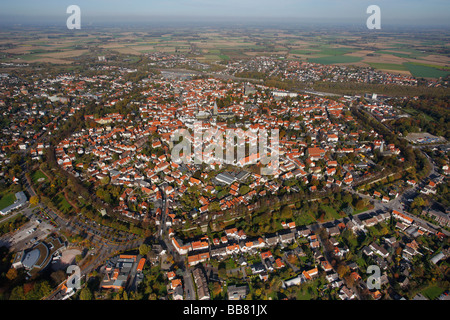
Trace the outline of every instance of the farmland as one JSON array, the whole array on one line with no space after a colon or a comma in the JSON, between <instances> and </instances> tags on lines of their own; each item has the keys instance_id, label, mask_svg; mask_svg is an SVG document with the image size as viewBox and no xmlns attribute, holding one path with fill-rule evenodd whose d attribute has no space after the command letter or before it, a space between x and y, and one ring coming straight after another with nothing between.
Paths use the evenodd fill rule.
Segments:
<instances>
[{"instance_id":1,"label":"farmland","mask_svg":"<svg viewBox=\"0 0 450 320\"><path fill-rule=\"evenodd\" d=\"M412 75L416 77L431 78L435 78L444 77L450 74L450 70L442 70L435 67L414 63L405 63L404 65L408 68Z\"/></svg>"},{"instance_id":2,"label":"farmland","mask_svg":"<svg viewBox=\"0 0 450 320\"><path fill-rule=\"evenodd\" d=\"M312 58L307 60L310 62L327 65L331 64L352 63L359 62L363 59L359 57L348 56L344 55L340 55L336 56L329 56L318 58Z\"/></svg>"},{"instance_id":3,"label":"farmland","mask_svg":"<svg viewBox=\"0 0 450 320\"><path fill-rule=\"evenodd\" d=\"M141 29L130 31L95 29L87 31L81 30L71 33L54 30L41 30L33 29L26 33L8 30L0 31L0 62L33 64L42 63L49 63L68 67L81 61L96 61L98 56L118 57L138 62L140 56L157 52L182 55L211 65L228 63L236 59L250 59L256 56L275 56L293 60L305 61L327 65L334 64L353 64L358 66L428 78L439 78L449 74L450 58L441 36L435 33L416 39L405 34L395 36L389 33L381 34L375 38L364 32L334 34L328 31L326 35L318 31L310 31L275 29L264 29L247 27L241 30L224 30L213 28L200 28L187 31L182 29L156 30Z\"/></svg>"}]
</instances>

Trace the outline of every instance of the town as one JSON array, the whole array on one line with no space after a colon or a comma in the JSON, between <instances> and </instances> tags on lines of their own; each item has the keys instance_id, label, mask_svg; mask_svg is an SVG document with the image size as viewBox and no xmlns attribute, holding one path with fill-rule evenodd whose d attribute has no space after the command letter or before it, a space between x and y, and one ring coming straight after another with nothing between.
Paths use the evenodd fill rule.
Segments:
<instances>
[{"instance_id":1,"label":"town","mask_svg":"<svg viewBox=\"0 0 450 320\"><path fill-rule=\"evenodd\" d=\"M438 121L435 111L420 114L424 123L407 124L419 111L411 106L442 105L448 118L448 98L416 96L409 98L369 92L362 94L331 94L307 88L291 89L289 81L376 84L447 90L448 79L429 80L345 65L329 65L259 56L246 60L235 60L212 72L212 66L183 56L157 52L145 54L140 63L121 62L94 55L85 71L41 71L22 76L6 71L0 76L1 144L0 199L2 260L1 271L2 299L165 300L448 300L450 214L448 200L448 128L430 128L429 122ZM81 287L73 288L64 269L74 264L81 268ZM263 149L252 148L263 132L278 132L276 145L271 138ZM215 147L223 147L237 157L218 156ZM369 284L374 266L380 272L375 286ZM183 161L172 155L182 142L190 148L177 150ZM433 132L412 131L416 125ZM277 77L277 81L260 81L265 77ZM181 63L194 69L177 69Z\"/></svg>"}]
</instances>

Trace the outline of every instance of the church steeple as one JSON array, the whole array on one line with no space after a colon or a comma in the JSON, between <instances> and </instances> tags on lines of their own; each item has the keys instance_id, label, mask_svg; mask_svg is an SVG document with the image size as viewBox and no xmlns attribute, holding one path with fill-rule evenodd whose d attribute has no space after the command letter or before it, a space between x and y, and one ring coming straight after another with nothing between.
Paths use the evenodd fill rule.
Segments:
<instances>
[{"instance_id":1,"label":"church steeple","mask_svg":"<svg viewBox=\"0 0 450 320\"><path fill-rule=\"evenodd\" d=\"M218 114L218 107L216 102L214 102L213 113L212 111L213 116L217 116Z\"/></svg>"}]
</instances>

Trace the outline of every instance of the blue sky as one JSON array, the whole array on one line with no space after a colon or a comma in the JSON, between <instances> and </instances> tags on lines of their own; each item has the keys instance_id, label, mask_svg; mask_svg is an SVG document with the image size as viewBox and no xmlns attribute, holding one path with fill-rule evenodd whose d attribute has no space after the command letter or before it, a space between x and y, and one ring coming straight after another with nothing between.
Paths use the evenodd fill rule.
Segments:
<instances>
[{"instance_id":1,"label":"blue sky","mask_svg":"<svg viewBox=\"0 0 450 320\"><path fill-rule=\"evenodd\" d=\"M387 24L428 25L445 25L450 26L450 0L444 0L300 0L156 0L19 0L11 1L1 0L0 5L0 19L9 23L40 22L58 22L67 20L66 8L70 5L78 5L81 9L82 19L91 23L102 22L108 22L151 21L152 19L177 18L189 20L202 19L216 19L259 20L269 19L304 22L333 22L364 23L368 17L366 10L369 5L377 5L381 8L382 22Z\"/></svg>"}]
</instances>

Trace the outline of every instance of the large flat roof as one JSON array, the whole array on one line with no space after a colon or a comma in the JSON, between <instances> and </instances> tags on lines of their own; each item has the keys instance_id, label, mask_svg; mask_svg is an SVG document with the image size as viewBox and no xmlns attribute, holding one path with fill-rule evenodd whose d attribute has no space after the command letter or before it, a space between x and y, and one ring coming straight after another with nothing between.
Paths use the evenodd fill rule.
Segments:
<instances>
[{"instance_id":1,"label":"large flat roof","mask_svg":"<svg viewBox=\"0 0 450 320\"><path fill-rule=\"evenodd\" d=\"M33 249L26 253L25 254L22 261L23 266L28 269L37 268L41 268L45 266L45 262L48 262L49 252L48 248L45 244L41 242L41 243L37 244Z\"/></svg>"},{"instance_id":2,"label":"large flat roof","mask_svg":"<svg viewBox=\"0 0 450 320\"><path fill-rule=\"evenodd\" d=\"M23 266L28 269L30 269L34 267L40 256L40 252L39 249L36 248L26 253L22 261Z\"/></svg>"},{"instance_id":3,"label":"large flat roof","mask_svg":"<svg viewBox=\"0 0 450 320\"><path fill-rule=\"evenodd\" d=\"M236 181L236 178L229 174L224 172L217 175L216 178L218 181L223 182L229 184L234 183L232 182Z\"/></svg>"}]
</instances>

